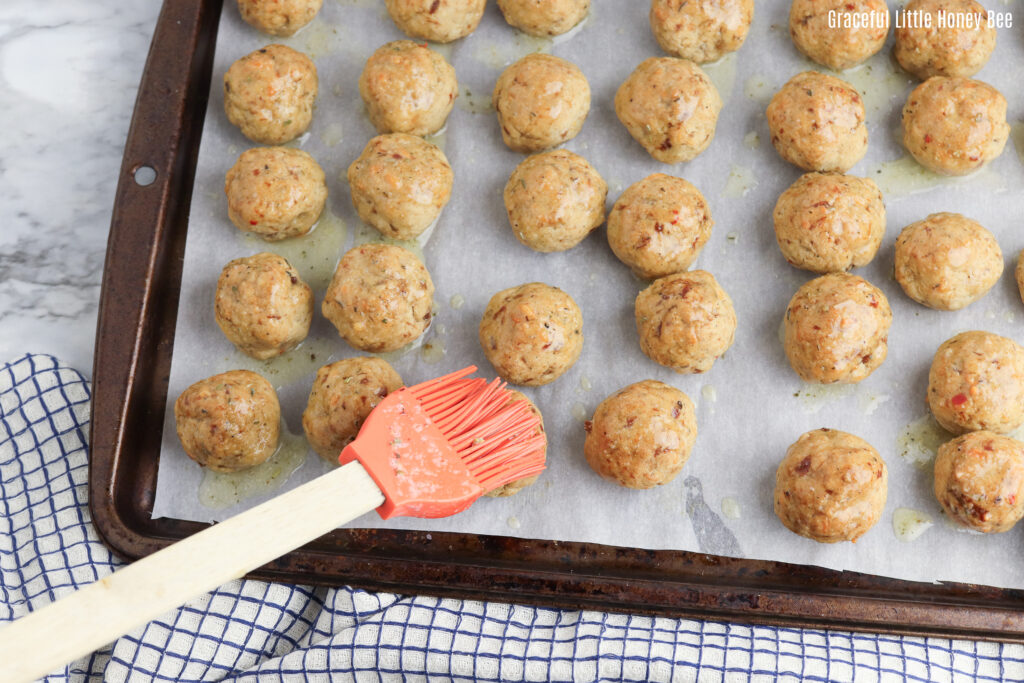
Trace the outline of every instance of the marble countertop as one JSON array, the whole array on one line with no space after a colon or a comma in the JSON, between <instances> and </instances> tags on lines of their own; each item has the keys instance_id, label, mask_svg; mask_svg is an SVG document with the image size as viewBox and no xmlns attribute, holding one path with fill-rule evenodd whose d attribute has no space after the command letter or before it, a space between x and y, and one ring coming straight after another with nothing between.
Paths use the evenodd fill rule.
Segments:
<instances>
[{"instance_id":1,"label":"marble countertop","mask_svg":"<svg viewBox=\"0 0 1024 683\"><path fill-rule=\"evenodd\" d=\"M0 9L0 221L0 363L27 352L52 354L89 376L91 372L96 319L103 262L118 172L136 93L160 5L156 0L3 0Z\"/></svg>"}]
</instances>

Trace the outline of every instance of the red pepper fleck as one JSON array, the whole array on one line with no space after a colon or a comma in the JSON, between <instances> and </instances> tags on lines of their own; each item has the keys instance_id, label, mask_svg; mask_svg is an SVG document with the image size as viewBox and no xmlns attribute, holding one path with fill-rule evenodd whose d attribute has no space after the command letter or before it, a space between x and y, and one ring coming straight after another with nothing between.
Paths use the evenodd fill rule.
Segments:
<instances>
[{"instance_id":1,"label":"red pepper fleck","mask_svg":"<svg viewBox=\"0 0 1024 683\"><path fill-rule=\"evenodd\" d=\"M811 457L807 456L798 464L795 470L797 474L805 474L810 471L811 461Z\"/></svg>"},{"instance_id":2,"label":"red pepper fleck","mask_svg":"<svg viewBox=\"0 0 1024 683\"><path fill-rule=\"evenodd\" d=\"M954 396L951 400L952 405L957 406L963 405L967 400L967 395L961 393Z\"/></svg>"},{"instance_id":3,"label":"red pepper fleck","mask_svg":"<svg viewBox=\"0 0 1024 683\"><path fill-rule=\"evenodd\" d=\"M258 221L254 220L250 220L250 225L254 225L254 226L258 224Z\"/></svg>"},{"instance_id":4,"label":"red pepper fleck","mask_svg":"<svg viewBox=\"0 0 1024 683\"><path fill-rule=\"evenodd\" d=\"M926 143L930 143L932 142L932 138L929 133L924 136L924 142Z\"/></svg>"}]
</instances>

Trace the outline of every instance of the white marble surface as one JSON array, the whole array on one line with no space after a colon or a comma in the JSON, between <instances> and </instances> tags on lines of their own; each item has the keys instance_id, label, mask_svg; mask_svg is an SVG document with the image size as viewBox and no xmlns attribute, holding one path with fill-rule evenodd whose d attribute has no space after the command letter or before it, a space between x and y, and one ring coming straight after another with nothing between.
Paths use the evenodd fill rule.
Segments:
<instances>
[{"instance_id":1,"label":"white marble surface","mask_svg":"<svg viewBox=\"0 0 1024 683\"><path fill-rule=\"evenodd\" d=\"M26 352L51 353L90 376L102 266L116 182L137 88L161 2L153 0L1 0L0 5L0 363Z\"/></svg>"}]
</instances>

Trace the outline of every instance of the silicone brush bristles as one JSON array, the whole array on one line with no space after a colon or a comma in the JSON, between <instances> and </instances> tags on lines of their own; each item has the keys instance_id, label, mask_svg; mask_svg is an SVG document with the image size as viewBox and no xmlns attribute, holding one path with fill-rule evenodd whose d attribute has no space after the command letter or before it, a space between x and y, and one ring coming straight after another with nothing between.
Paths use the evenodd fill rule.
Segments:
<instances>
[{"instance_id":1,"label":"silicone brush bristles","mask_svg":"<svg viewBox=\"0 0 1024 683\"><path fill-rule=\"evenodd\" d=\"M477 369L471 367L437 379L390 393L371 412L364 422L356 439L345 447L339 457L341 465L358 460L386 497L378 512L385 519L400 515L423 517L442 517L464 510L482 494L518 479L536 474L544 469L545 440L538 417L525 401L513 401L503 382L466 377Z\"/></svg>"},{"instance_id":2,"label":"silicone brush bristles","mask_svg":"<svg viewBox=\"0 0 1024 683\"><path fill-rule=\"evenodd\" d=\"M481 378L466 379L477 368L472 367L411 387L409 391L415 395L433 422L485 490L492 490L512 481L537 474L544 469L545 438L541 432L539 418L531 412L525 401L512 402L506 383L498 379L488 383Z\"/></svg>"}]
</instances>

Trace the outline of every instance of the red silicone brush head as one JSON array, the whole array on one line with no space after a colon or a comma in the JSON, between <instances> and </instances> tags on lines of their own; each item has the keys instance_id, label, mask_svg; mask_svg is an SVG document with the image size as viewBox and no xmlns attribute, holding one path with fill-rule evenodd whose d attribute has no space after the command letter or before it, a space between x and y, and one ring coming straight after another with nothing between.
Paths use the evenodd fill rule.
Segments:
<instances>
[{"instance_id":1,"label":"red silicone brush head","mask_svg":"<svg viewBox=\"0 0 1024 683\"><path fill-rule=\"evenodd\" d=\"M524 401L510 402L511 395L503 382L466 377L477 369L470 367L443 377L393 392L371 412L355 441L344 450L339 458L342 464L357 458L385 494L387 501L377 510L385 519L395 516L442 517L461 511L484 493L521 478L537 474L544 469L545 440L539 429L539 420Z\"/></svg>"}]
</instances>

